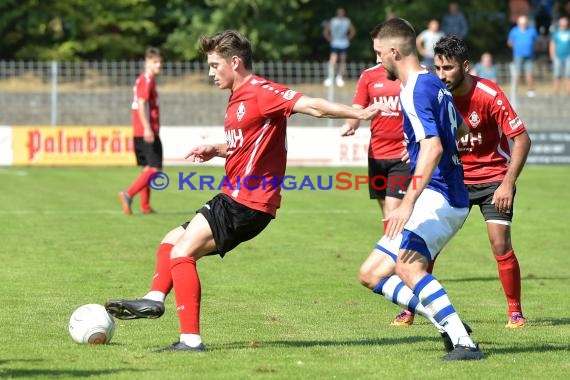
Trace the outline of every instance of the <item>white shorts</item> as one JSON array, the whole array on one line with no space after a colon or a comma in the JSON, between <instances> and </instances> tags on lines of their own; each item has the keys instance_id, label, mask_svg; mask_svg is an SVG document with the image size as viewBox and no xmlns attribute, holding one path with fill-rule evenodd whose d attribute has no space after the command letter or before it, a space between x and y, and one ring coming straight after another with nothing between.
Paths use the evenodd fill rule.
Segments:
<instances>
[{"instance_id":1,"label":"white shorts","mask_svg":"<svg viewBox=\"0 0 570 380\"><path fill-rule=\"evenodd\" d=\"M459 230L464 223L469 213L469 208L456 208L451 206L440 193L430 189L424 189L422 193L417 200L410 218L404 227L404 232L395 239L391 240L384 235L378 242L375 248L389 255L396 261L400 249L409 249L417 251L431 261L443 248Z\"/></svg>"}]
</instances>

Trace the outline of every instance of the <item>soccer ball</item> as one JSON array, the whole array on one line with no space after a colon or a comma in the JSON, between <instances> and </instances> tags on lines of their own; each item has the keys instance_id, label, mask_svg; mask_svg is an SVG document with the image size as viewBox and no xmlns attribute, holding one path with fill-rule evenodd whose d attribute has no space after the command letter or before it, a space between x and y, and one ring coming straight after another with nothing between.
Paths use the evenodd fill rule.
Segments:
<instances>
[{"instance_id":1,"label":"soccer ball","mask_svg":"<svg viewBox=\"0 0 570 380\"><path fill-rule=\"evenodd\" d=\"M113 336L115 327L114 321L103 306L98 304L86 304L76 309L71 316L69 322L69 332L73 340L78 343L85 344L105 344L110 342Z\"/></svg>"}]
</instances>

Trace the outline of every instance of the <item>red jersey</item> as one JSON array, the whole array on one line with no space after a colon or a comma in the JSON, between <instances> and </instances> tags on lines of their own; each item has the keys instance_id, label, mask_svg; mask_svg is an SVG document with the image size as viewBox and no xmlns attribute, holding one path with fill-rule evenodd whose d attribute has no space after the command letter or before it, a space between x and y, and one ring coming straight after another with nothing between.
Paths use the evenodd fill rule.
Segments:
<instances>
[{"instance_id":1,"label":"red jersey","mask_svg":"<svg viewBox=\"0 0 570 380\"><path fill-rule=\"evenodd\" d=\"M158 94L156 88L154 76L143 71L138 77L133 88L132 115L132 123L134 130L134 137L144 137L144 128L139 116L138 111L139 106L138 99L146 99L145 105L146 109L145 112L150 124L150 126L156 136L159 134L159 113Z\"/></svg>"},{"instance_id":2,"label":"red jersey","mask_svg":"<svg viewBox=\"0 0 570 380\"><path fill-rule=\"evenodd\" d=\"M228 185L223 187L223 192L238 202L253 209L268 213L274 216L281 203L280 183L285 174L287 154L286 137L287 118L291 115L295 104L302 95L280 84L271 82L257 76L253 76L250 80L232 92L226 110L224 126L227 144L227 150L225 168Z\"/></svg>"},{"instance_id":3,"label":"red jersey","mask_svg":"<svg viewBox=\"0 0 570 380\"><path fill-rule=\"evenodd\" d=\"M463 165L465 184L476 184L502 181L508 168L510 160L510 150L508 140L526 131L523 123L514 110L502 90L494 82L474 76L472 90L464 96L453 96L456 105L469 127L470 133L462 138L458 145Z\"/></svg>"},{"instance_id":4,"label":"red jersey","mask_svg":"<svg viewBox=\"0 0 570 380\"><path fill-rule=\"evenodd\" d=\"M358 82L353 101L353 104L358 104L365 108L374 103L380 103L387 104L392 111L391 113L382 112L371 121L371 136L369 148L369 157L376 159L397 159L401 158L401 153L404 148L403 143L404 139L403 128L403 117L399 99L400 89L400 81L390 81L387 77L385 68L379 64L362 72Z\"/></svg>"}]
</instances>

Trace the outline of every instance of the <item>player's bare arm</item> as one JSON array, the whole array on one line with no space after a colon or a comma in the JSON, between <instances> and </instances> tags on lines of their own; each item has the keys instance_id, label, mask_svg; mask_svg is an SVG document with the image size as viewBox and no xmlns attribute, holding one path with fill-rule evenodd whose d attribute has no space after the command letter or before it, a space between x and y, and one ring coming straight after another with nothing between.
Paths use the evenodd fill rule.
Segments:
<instances>
[{"instance_id":1,"label":"player's bare arm","mask_svg":"<svg viewBox=\"0 0 570 380\"><path fill-rule=\"evenodd\" d=\"M386 230L386 235L391 239L395 239L403 230L412 213L416 201L431 179L436 168L442 156L443 148L440 138L435 136L431 136L420 141L420 150L419 155L414 173L414 181L410 184L400 205L388 214L385 219L388 223Z\"/></svg>"},{"instance_id":2,"label":"player's bare arm","mask_svg":"<svg viewBox=\"0 0 570 380\"><path fill-rule=\"evenodd\" d=\"M360 120L356 119L346 119L344 123L341 128L341 136L345 137L354 135L356 131L359 128L360 124ZM365 108L362 105L358 104L354 104L351 106L357 109L361 109Z\"/></svg>"},{"instance_id":3,"label":"player's bare arm","mask_svg":"<svg viewBox=\"0 0 570 380\"><path fill-rule=\"evenodd\" d=\"M344 118L351 119L368 120L376 116L381 109L381 105L373 104L368 107L363 109L359 109L339 103L329 101L322 98L314 98L306 96L302 96L296 103L293 109L294 112L300 113L320 118Z\"/></svg>"},{"instance_id":4,"label":"player's bare arm","mask_svg":"<svg viewBox=\"0 0 570 380\"><path fill-rule=\"evenodd\" d=\"M143 138L145 142L150 143L154 143L154 134L151 128L149 120L146 113L146 107L145 105L148 100L140 98L137 99L138 105L138 112L144 131Z\"/></svg>"},{"instance_id":5,"label":"player's bare arm","mask_svg":"<svg viewBox=\"0 0 570 380\"><path fill-rule=\"evenodd\" d=\"M465 121L464 120L458 129L456 139L456 141L459 141L461 138L469 133L469 128Z\"/></svg>"},{"instance_id":6,"label":"player's bare arm","mask_svg":"<svg viewBox=\"0 0 570 380\"><path fill-rule=\"evenodd\" d=\"M510 165L501 184L494 193L492 202L499 212L506 212L511 208L513 203L515 183L523 168L530 150L531 144L530 137L526 131L513 138L513 144Z\"/></svg>"},{"instance_id":7,"label":"player's bare arm","mask_svg":"<svg viewBox=\"0 0 570 380\"><path fill-rule=\"evenodd\" d=\"M227 144L208 144L206 145L201 145L194 148L184 157L192 162L200 163L208 161L215 157L219 157L226 158Z\"/></svg>"}]
</instances>

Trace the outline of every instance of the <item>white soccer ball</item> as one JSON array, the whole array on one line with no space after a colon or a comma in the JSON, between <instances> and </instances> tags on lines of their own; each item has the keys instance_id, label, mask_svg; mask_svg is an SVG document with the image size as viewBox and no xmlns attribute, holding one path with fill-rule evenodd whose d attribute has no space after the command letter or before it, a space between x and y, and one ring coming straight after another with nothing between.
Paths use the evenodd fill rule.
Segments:
<instances>
[{"instance_id":1,"label":"white soccer ball","mask_svg":"<svg viewBox=\"0 0 570 380\"><path fill-rule=\"evenodd\" d=\"M96 304L86 304L76 309L71 316L69 322L69 332L73 340L78 343L85 344L105 344L110 342L113 336L115 328L115 324L113 319L102 305Z\"/></svg>"}]
</instances>

